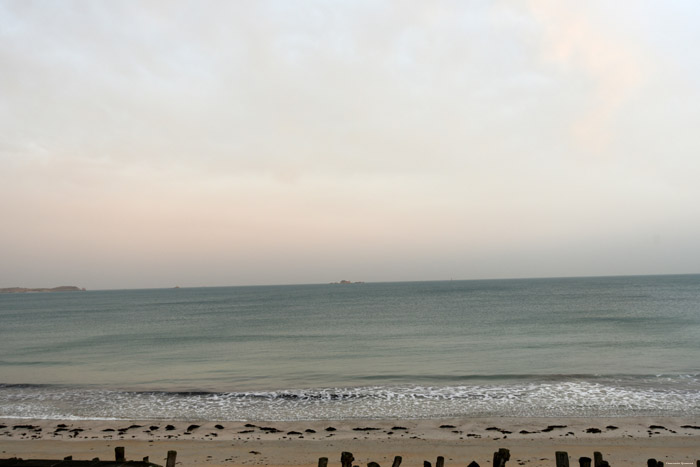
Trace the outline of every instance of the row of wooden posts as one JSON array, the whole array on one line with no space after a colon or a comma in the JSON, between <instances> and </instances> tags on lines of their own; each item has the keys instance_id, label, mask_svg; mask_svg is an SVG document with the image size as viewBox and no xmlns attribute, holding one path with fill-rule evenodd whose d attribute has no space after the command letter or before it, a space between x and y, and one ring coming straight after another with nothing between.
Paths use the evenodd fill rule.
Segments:
<instances>
[{"instance_id":1,"label":"row of wooden posts","mask_svg":"<svg viewBox=\"0 0 700 467\"><path fill-rule=\"evenodd\" d=\"M602 453L598 452L594 452L593 459L586 457L581 457L578 459L579 467L610 467L609 463L603 459ZM493 454L493 467L506 467L506 463L510 458L510 450L501 448ZM555 457L556 467L570 467L568 453L564 451L555 451ZM359 467L353 465L354 457L352 453L348 452L342 452L341 457L341 461L342 467ZM175 467L177 453L173 450L167 452L166 467ZM115 447L115 460L118 462L126 462L124 447ZM664 467L664 463L653 458L647 460L647 467ZM318 467L328 467L328 457L321 457L318 461ZM391 467L400 467L402 460L402 456L395 456ZM435 467L444 467L444 456L438 456L436 460ZM369 462L366 467L380 467L379 463L373 462ZM422 467L432 467L431 462L425 460ZM472 461L467 467L480 467L478 463ZM148 457L144 457L142 462L149 463ZM696 460L696 467L700 467L700 460Z\"/></svg>"},{"instance_id":2,"label":"row of wooden posts","mask_svg":"<svg viewBox=\"0 0 700 467\"><path fill-rule=\"evenodd\" d=\"M610 467L609 463L603 459L602 453L598 452L594 452L593 459L586 457L579 457L579 467ZM506 463L510 458L510 453L508 449L501 448L493 454L493 467L505 467ZM555 457L556 467L568 467L570 466L568 453L564 451L555 451ZM341 461L342 467L358 467L353 465L354 457L352 453L348 452L342 452L341 457ZM647 460L647 467L664 467L664 463L653 458ZM402 460L402 456L395 456L391 467L400 467ZM321 457L318 462L318 467L327 467L329 458ZM438 456L436 460L435 467L444 467L444 456ZM379 463L373 462L369 462L366 467L380 467ZM478 463L472 461L467 467L480 467ZM431 462L424 460L423 467L432 467ZM696 467L700 467L700 460L696 460Z\"/></svg>"},{"instance_id":3,"label":"row of wooden posts","mask_svg":"<svg viewBox=\"0 0 700 467\"><path fill-rule=\"evenodd\" d=\"M125 452L125 447L115 447L115 462L121 462L126 463ZM166 467L175 467L177 452L173 450L169 450L167 454L166 463ZM143 458L143 463L149 463L149 457L147 456Z\"/></svg>"}]
</instances>

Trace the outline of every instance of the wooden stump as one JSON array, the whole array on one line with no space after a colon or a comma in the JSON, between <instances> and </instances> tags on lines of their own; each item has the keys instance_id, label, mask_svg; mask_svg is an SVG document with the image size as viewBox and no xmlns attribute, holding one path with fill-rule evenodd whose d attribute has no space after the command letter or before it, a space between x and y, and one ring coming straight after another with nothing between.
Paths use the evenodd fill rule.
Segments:
<instances>
[{"instance_id":1,"label":"wooden stump","mask_svg":"<svg viewBox=\"0 0 700 467\"><path fill-rule=\"evenodd\" d=\"M493 460L493 467L505 467L506 462L510 459L510 454L509 450L504 448L500 448L497 452L494 453Z\"/></svg>"},{"instance_id":2,"label":"wooden stump","mask_svg":"<svg viewBox=\"0 0 700 467\"><path fill-rule=\"evenodd\" d=\"M395 456L395 457L393 461L392 467L399 467L402 461L402 456ZM699 465L698 467L700 467Z\"/></svg>"},{"instance_id":3,"label":"wooden stump","mask_svg":"<svg viewBox=\"0 0 700 467\"><path fill-rule=\"evenodd\" d=\"M115 447L115 458L116 462L125 462L125 448L123 447Z\"/></svg>"},{"instance_id":4,"label":"wooden stump","mask_svg":"<svg viewBox=\"0 0 700 467\"><path fill-rule=\"evenodd\" d=\"M166 467L175 467L177 453L173 450L167 452L167 454Z\"/></svg>"},{"instance_id":5,"label":"wooden stump","mask_svg":"<svg viewBox=\"0 0 700 467\"><path fill-rule=\"evenodd\" d=\"M556 466L559 467L569 467L569 460L568 453L563 451L556 451L555 455L556 461Z\"/></svg>"},{"instance_id":6,"label":"wooden stump","mask_svg":"<svg viewBox=\"0 0 700 467\"><path fill-rule=\"evenodd\" d=\"M341 457L341 461L342 467L352 467L352 462L354 461L354 457L352 453L348 452L342 452Z\"/></svg>"},{"instance_id":7,"label":"wooden stump","mask_svg":"<svg viewBox=\"0 0 700 467\"><path fill-rule=\"evenodd\" d=\"M602 467L603 462L603 458L601 453L599 452L594 452L594 467Z\"/></svg>"},{"instance_id":8,"label":"wooden stump","mask_svg":"<svg viewBox=\"0 0 700 467\"><path fill-rule=\"evenodd\" d=\"M444 467L444 457L442 456L438 456L436 462L436 467Z\"/></svg>"},{"instance_id":9,"label":"wooden stump","mask_svg":"<svg viewBox=\"0 0 700 467\"><path fill-rule=\"evenodd\" d=\"M591 467L592 459L587 457L580 457L579 460L579 466L582 467Z\"/></svg>"},{"instance_id":10,"label":"wooden stump","mask_svg":"<svg viewBox=\"0 0 700 467\"><path fill-rule=\"evenodd\" d=\"M318 467L327 467L328 462L328 458L326 457L320 457L318 461Z\"/></svg>"}]
</instances>

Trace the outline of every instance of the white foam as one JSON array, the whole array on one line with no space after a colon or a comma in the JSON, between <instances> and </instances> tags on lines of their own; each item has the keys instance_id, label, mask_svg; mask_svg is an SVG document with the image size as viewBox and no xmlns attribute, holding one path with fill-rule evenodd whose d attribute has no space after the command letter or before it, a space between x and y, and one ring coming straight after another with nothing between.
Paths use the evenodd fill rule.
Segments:
<instances>
[{"instance_id":1,"label":"white foam","mask_svg":"<svg viewBox=\"0 0 700 467\"><path fill-rule=\"evenodd\" d=\"M188 419L223 420L296 420L374 418L434 418L458 416L657 416L700 415L700 382L694 374L675 377L567 379L556 381L535 381L489 384L473 384L442 386L433 385L369 386L350 388L330 388L238 393L199 393L135 392L44 387L0 387L0 417L58 419Z\"/></svg>"}]
</instances>

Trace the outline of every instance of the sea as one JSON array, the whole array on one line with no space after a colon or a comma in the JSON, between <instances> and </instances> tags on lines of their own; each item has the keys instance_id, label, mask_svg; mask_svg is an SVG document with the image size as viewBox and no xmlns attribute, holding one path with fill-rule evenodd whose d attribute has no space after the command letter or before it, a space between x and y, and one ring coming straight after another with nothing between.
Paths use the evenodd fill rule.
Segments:
<instances>
[{"instance_id":1,"label":"sea","mask_svg":"<svg viewBox=\"0 0 700 467\"><path fill-rule=\"evenodd\" d=\"M569 417L700 416L700 275L331 284L120 290L0 295L0 418L243 421L452 418L457 417Z\"/></svg>"}]
</instances>

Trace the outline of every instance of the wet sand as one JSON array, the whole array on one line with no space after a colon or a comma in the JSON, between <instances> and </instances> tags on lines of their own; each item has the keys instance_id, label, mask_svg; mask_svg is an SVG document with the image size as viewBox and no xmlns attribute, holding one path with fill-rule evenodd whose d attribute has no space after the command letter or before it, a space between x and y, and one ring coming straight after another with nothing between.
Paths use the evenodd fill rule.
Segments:
<instances>
[{"instance_id":1,"label":"wet sand","mask_svg":"<svg viewBox=\"0 0 700 467\"><path fill-rule=\"evenodd\" d=\"M151 462L164 465L168 450L176 450L178 464L184 466L232 466L255 465L282 466L316 466L319 457L328 457L330 466L339 466L341 451L351 451L355 457L354 465L362 466L373 460L384 467L390 466L395 455L403 456L402 466L422 466L424 461L435 463L437 456L444 456L446 466L465 466L474 460L482 466L491 465L493 452L506 447L511 453L510 466L554 466L555 451L568 451L572 467L578 464L579 456L593 457L593 451L600 451L611 466L645 466L648 458L655 458L669 466L695 465L700 456L700 420L689 418L636 417L632 418L482 418L432 420L365 420L265 422L127 421L0 419L0 458L61 459L70 455L76 460L99 458L103 460L114 459L114 447L125 446L127 460L140 460L147 455Z\"/></svg>"}]
</instances>

